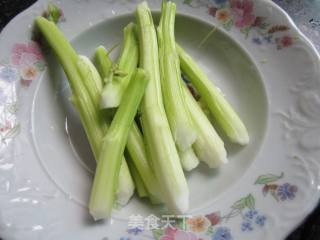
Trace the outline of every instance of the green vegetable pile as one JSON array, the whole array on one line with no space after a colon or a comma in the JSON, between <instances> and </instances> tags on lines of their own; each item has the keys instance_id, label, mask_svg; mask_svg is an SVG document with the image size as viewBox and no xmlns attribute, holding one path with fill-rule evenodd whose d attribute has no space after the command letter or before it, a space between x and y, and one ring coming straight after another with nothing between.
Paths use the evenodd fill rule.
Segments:
<instances>
[{"instance_id":1,"label":"green vegetable pile","mask_svg":"<svg viewBox=\"0 0 320 240\"><path fill-rule=\"evenodd\" d=\"M182 73L186 76L198 92L212 115L215 124L220 127L232 142L244 145L249 142L248 132L241 120L216 86L212 83L193 59L176 42L174 33L176 5L170 2L163 2L160 23L156 29L151 12L146 2L139 4L135 10L136 23L129 23L124 29L124 37L121 55L116 63L111 60L108 51L102 46L96 47L94 64L87 57L78 55L54 22L41 17L36 17L35 24L57 57L68 79L72 94L71 101L78 112L97 163L89 205L89 210L95 221L109 217L115 204L126 205L133 194L135 187L140 198L147 197L154 204L164 203L172 213L185 213L189 206L189 190L183 170L190 171L197 167L200 161L204 162L212 169L227 163L227 155L224 144L206 115L181 78Z\"/></svg>"}]
</instances>

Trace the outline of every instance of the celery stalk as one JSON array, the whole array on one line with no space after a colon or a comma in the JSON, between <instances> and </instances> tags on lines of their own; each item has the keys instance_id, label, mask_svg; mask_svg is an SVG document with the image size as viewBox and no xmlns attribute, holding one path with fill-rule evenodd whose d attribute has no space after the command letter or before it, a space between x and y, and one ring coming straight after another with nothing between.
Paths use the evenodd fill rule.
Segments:
<instances>
[{"instance_id":1,"label":"celery stalk","mask_svg":"<svg viewBox=\"0 0 320 240\"><path fill-rule=\"evenodd\" d=\"M125 73L125 76L118 76L114 74L113 78L108 81L104 87L102 94L101 101L101 109L108 108L113 108L118 107L120 103L131 76L138 64L138 44L135 36L134 29L134 24L130 22L124 29L124 43L121 55L119 61L118 66L121 72Z\"/></svg>"},{"instance_id":2,"label":"celery stalk","mask_svg":"<svg viewBox=\"0 0 320 240\"><path fill-rule=\"evenodd\" d=\"M161 203L161 196L158 190L159 184L155 176L154 172L149 163L144 143L143 137L136 123L134 122L128 137L127 145L127 149L130 156L132 160L134 165L142 179L149 195L151 202L156 203ZM104 74L108 74L113 64L109 57L107 52L103 47L99 47L96 51L96 59L99 59L98 69L102 73L102 77L105 78L108 76Z\"/></svg>"},{"instance_id":3,"label":"celery stalk","mask_svg":"<svg viewBox=\"0 0 320 240\"><path fill-rule=\"evenodd\" d=\"M133 177L136 188L137 193L140 198L143 198L148 196L148 194L146 188L142 179L138 171L134 165L131 161L128 161L129 168L132 176Z\"/></svg>"},{"instance_id":4,"label":"celery stalk","mask_svg":"<svg viewBox=\"0 0 320 240\"><path fill-rule=\"evenodd\" d=\"M108 78L109 74L110 75L113 64L113 63L109 57L109 53L107 51L103 46L100 46L96 48L95 53L95 62L97 66L97 68L100 74L103 78ZM105 79L104 81L106 81Z\"/></svg>"},{"instance_id":5,"label":"celery stalk","mask_svg":"<svg viewBox=\"0 0 320 240\"><path fill-rule=\"evenodd\" d=\"M87 91L91 98L94 103L98 113L100 113L98 109L99 109L100 94L101 94L103 82L98 72L94 66L88 58L84 56L79 56L77 63L78 70L83 80L83 82L86 87ZM134 192L134 185L132 177L131 177L129 169L125 159L123 158L120 171L119 180L119 186L117 190L117 201L116 199L118 205L123 206L127 204ZM107 129L109 126L109 122L105 119L105 128Z\"/></svg>"},{"instance_id":6,"label":"celery stalk","mask_svg":"<svg viewBox=\"0 0 320 240\"><path fill-rule=\"evenodd\" d=\"M116 203L121 206L125 206L128 202L131 197L134 193L135 185L129 169L129 167L125 159L123 157L121 161L121 166L119 174L118 186L116 192Z\"/></svg>"},{"instance_id":7,"label":"celery stalk","mask_svg":"<svg viewBox=\"0 0 320 240\"><path fill-rule=\"evenodd\" d=\"M177 150L172 136L167 118L164 109L161 88L159 69L159 64L157 38L155 29L151 13L147 3L143 2L137 6L136 13L138 36L140 48L140 66L149 74L150 80L146 90L144 98L141 105L141 110L142 114L141 119L142 126L148 153L153 165L157 178L159 182L164 201L172 212L184 212L188 210L189 204L189 192L187 184L180 162Z\"/></svg>"},{"instance_id":8,"label":"celery stalk","mask_svg":"<svg viewBox=\"0 0 320 240\"><path fill-rule=\"evenodd\" d=\"M97 159L100 147L100 140L102 139L105 128L104 119L98 113L94 104L87 91L77 67L78 55L67 40L65 38L62 32L57 28L55 24L42 17L37 17L35 21L38 27L55 53L67 76L72 92L71 102L73 102L79 113L81 121L96 159Z\"/></svg>"},{"instance_id":9,"label":"celery stalk","mask_svg":"<svg viewBox=\"0 0 320 240\"><path fill-rule=\"evenodd\" d=\"M191 147L186 150L182 152L180 150L179 153L180 159L184 170L186 171L190 171L197 167L199 163L199 160L196 155L193 149Z\"/></svg>"},{"instance_id":10,"label":"celery stalk","mask_svg":"<svg viewBox=\"0 0 320 240\"><path fill-rule=\"evenodd\" d=\"M185 85L184 88L184 92L186 101L189 108L190 113L195 125L196 125L198 133L198 137L196 141L193 146L195 152L200 161L207 163L209 167L214 168L226 163L227 163L227 154L223 142L213 127L205 114Z\"/></svg>"},{"instance_id":11,"label":"celery stalk","mask_svg":"<svg viewBox=\"0 0 320 240\"><path fill-rule=\"evenodd\" d=\"M103 83L101 78L98 72L95 67L89 59L85 56L79 56L77 63L77 67L88 93L90 96L96 107L97 108L99 107L99 103L101 95L101 91L103 86Z\"/></svg>"},{"instance_id":12,"label":"celery stalk","mask_svg":"<svg viewBox=\"0 0 320 240\"><path fill-rule=\"evenodd\" d=\"M157 30L158 34L158 38L160 62L161 83L165 109L170 126L173 137L180 151L184 151L192 146L196 139L197 135L185 103L184 97L181 84L181 77L179 57L176 48L174 33L175 16L176 6L174 3L169 1L170 2L163 2L162 7L162 12L159 26Z\"/></svg>"},{"instance_id":13,"label":"celery stalk","mask_svg":"<svg viewBox=\"0 0 320 240\"><path fill-rule=\"evenodd\" d=\"M159 192L159 184L156 178L153 170L150 165L148 161L147 155L142 135L138 127L135 122L134 122L131 128L128 138L127 145L127 149L134 164L134 165L142 179L146 188L151 201L154 203L161 203L161 196Z\"/></svg>"},{"instance_id":14,"label":"celery stalk","mask_svg":"<svg viewBox=\"0 0 320 240\"><path fill-rule=\"evenodd\" d=\"M148 79L143 69L137 69L130 82L123 98L112 122L111 125L103 139L103 143L94 179L92 191L89 206L89 211L95 220L103 219L110 216L113 207L116 189L118 183L121 160L132 124L147 85Z\"/></svg>"},{"instance_id":15,"label":"celery stalk","mask_svg":"<svg viewBox=\"0 0 320 240\"><path fill-rule=\"evenodd\" d=\"M89 79L82 79L82 76L79 72L79 58L77 54L65 37L61 31L57 28L55 24L42 17L36 17L35 23L44 36L56 55L66 74L72 93L71 99L79 113L81 121L89 141L92 150L96 160L97 160L100 152L101 141L103 137L104 133L108 126L94 103L93 94L90 95L84 82ZM127 183L131 181L131 184L125 184L119 183L120 187L124 186L124 189L120 188L118 190L119 196L121 196L121 202L124 202L124 193L129 192L133 192L132 181L131 177L126 173L120 174L123 176L128 176L128 178L122 178L119 180ZM98 83L101 79L94 75L96 77L88 76L93 81ZM126 163L120 170L129 172ZM128 201L132 195L126 195L126 201ZM88 64L87 60L80 63ZM89 63L89 68L93 67ZM93 72L89 71L87 72L90 74Z\"/></svg>"},{"instance_id":16,"label":"celery stalk","mask_svg":"<svg viewBox=\"0 0 320 240\"><path fill-rule=\"evenodd\" d=\"M207 104L214 118L217 123L223 130L232 142L240 144L245 145L249 143L249 136L247 130L245 126L237 114L230 105L216 86L212 83L194 60L177 44L177 49L179 54L181 67L184 73L192 83L199 92Z\"/></svg>"}]
</instances>

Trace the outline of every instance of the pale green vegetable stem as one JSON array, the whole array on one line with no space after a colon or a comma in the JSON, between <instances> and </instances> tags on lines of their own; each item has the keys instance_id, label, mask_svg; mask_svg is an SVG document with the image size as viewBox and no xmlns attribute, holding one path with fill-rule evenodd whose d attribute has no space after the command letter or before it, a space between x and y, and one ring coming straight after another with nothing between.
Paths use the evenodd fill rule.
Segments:
<instances>
[{"instance_id":1,"label":"pale green vegetable stem","mask_svg":"<svg viewBox=\"0 0 320 240\"><path fill-rule=\"evenodd\" d=\"M87 91L96 107L98 110L101 96L102 86L103 88L103 83L101 78L98 72L95 67L89 59L85 56L79 56L77 63L77 67Z\"/></svg>"},{"instance_id":2,"label":"pale green vegetable stem","mask_svg":"<svg viewBox=\"0 0 320 240\"><path fill-rule=\"evenodd\" d=\"M101 100L101 109L108 108L113 108L118 107L120 103L131 76L138 64L138 44L135 36L134 29L134 24L130 22L124 29L124 42L122 50L118 64L118 67L122 74L119 77L116 72L113 73L113 77L109 79L106 83L103 90Z\"/></svg>"},{"instance_id":3,"label":"pale green vegetable stem","mask_svg":"<svg viewBox=\"0 0 320 240\"><path fill-rule=\"evenodd\" d=\"M190 171L197 167L199 163L199 160L194 151L192 147L191 147L186 150L182 152L180 151L179 150L179 154L182 166L185 171Z\"/></svg>"},{"instance_id":4,"label":"pale green vegetable stem","mask_svg":"<svg viewBox=\"0 0 320 240\"><path fill-rule=\"evenodd\" d=\"M225 149L224 144L207 117L203 111L186 86L184 86L184 90L185 98L193 120L198 132L198 137L196 141L193 146L195 152L200 161L207 163L209 167L214 168L221 166L223 164L227 163L227 153Z\"/></svg>"},{"instance_id":5,"label":"pale green vegetable stem","mask_svg":"<svg viewBox=\"0 0 320 240\"><path fill-rule=\"evenodd\" d=\"M95 62L97 66L97 68L102 78L108 78L108 77L111 73L111 68L112 70L113 63L109 57L109 53L107 51L103 46L100 46L96 48L95 53Z\"/></svg>"},{"instance_id":6,"label":"pale green vegetable stem","mask_svg":"<svg viewBox=\"0 0 320 240\"><path fill-rule=\"evenodd\" d=\"M194 60L177 44L177 49L179 54L181 66L183 72L193 84L203 98L211 112L216 122L223 130L232 142L238 143L242 145L245 145L249 143L249 136L246 128L240 118L216 86L212 83Z\"/></svg>"},{"instance_id":7,"label":"pale green vegetable stem","mask_svg":"<svg viewBox=\"0 0 320 240\"><path fill-rule=\"evenodd\" d=\"M148 79L143 69L137 69L130 82L124 96L112 122L106 134L103 139L103 143L94 179L89 206L89 211L95 220L103 219L109 217L113 208L116 190L118 183L121 161L129 133L145 89L147 85Z\"/></svg>"},{"instance_id":8,"label":"pale green vegetable stem","mask_svg":"<svg viewBox=\"0 0 320 240\"><path fill-rule=\"evenodd\" d=\"M140 130L135 122L134 122L130 131L128 138L127 145L127 149L133 163L139 174L143 180L145 186L147 190L150 200L154 203L161 203L161 195L159 191L159 184L156 178L150 162L147 156L143 137ZM111 66L115 64L111 61L107 52L103 47L99 47L96 51L96 56L94 57L98 60L99 58L98 70L104 74L108 75L102 75L102 78L107 78L110 71ZM121 64L124 65L124 63Z\"/></svg>"},{"instance_id":9,"label":"pale green vegetable stem","mask_svg":"<svg viewBox=\"0 0 320 240\"><path fill-rule=\"evenodd\" d=\"M61 31L57 28L55 24L42 17L37 17L35 21L36 25L44 36L56 55L66 74L72 93L71 101L72 101L79 113L81 121L89 141L92 150L96 160L99 160L101 141L108 126L104 118L100 113L97 107L97 100L98 90L101 79L95 72L91 63L88 63L89 60L82 57L79 58L77 54L74 50ZM125 164L125 160L123 159L124 164L121 168L121 176L123 176L120 181L118 192L119 193L118 198L120 204L127 203L133 193L134 187L132 186L133 182L129 172L127 164Z\"/></svg>"},{"instance_id":10,"label":"pale green vegetable stem","mask_svg":"<svg viewBox=\"0 0 320 240\"><path fill-rule=\"evenodd\" d=\"M164 201L169 209L173 212L179 213L187 211L189 206L189 192L186 180L181 166L180 161L174 141L172 137L168 121L165 112L163 104L160 79L158 50L157 37L151 13L147 3L145 2L139 4L136 10L136 14L138 37L140 49L140 66L149 74L150 78L141 107L142 116L141 117L142 126L148 153L152 161L153 167L160 185Z\"/></svg>"},{"instance_id":11,"label":"pale green vegetable stem","mask_svg":"<svg viewBox=\"0 0 320 240\"><path fill-rule=\"evenodd\" d=\"M192 151L190 148L197 138L197 134L195 130L188 110L186 106L181 84L181 77L179 57L177 52L174 33L175 17L176 5L172 2L166 2L164 1L162 5L162 12L159 26L157 30L158 34L160 69L162 91L165 109L170 126L173 137L180 151L182 152L187 150Z\"/></svg>"},{"instance_id":12,"label":"pale green vegetable stem","mask_svg":"<svg viewBox=\"0 0 320 240\"><path fill-rule=\"evenodd\" d=\"M87 91L77 67L78 56L70 44L65 38L61 31L57 28L55 24L42 17L36 17L36 23L38 27L55 53L67 76L72 92L71 100L74 104L79 112L80 118L86 132L90 144L96 159L98 158L100 146L100 141L102 138L105 128L105 123L103 118L97 111L95 106Z\"/></svg>"},{"instance_id":13,"label":"pale green vegetable stem","mask_svg":"<svg viewBox=\"0 0 320 240\"><path fill-rule=\"evenodd\" d=\"M128 161L129 168L132 176L133 177L136 188L137 193L140 198L143 198L148 196L148 194L146 188L142 179L139 173L134 164L130 161Z\"/></svg>"},{"instance_id":14,"label":"pale green vegetable stem","mask_svg":"<svg viewBox=\"0 0 320 240\"><path fill-rule=\"evenodd\" d=\"M133 195L134 194L135 186L133 179L133 177L130 172L129 167L125 158L123 157L122 156L121 165L119 176L118 186L116 192L116 203L121 206L119 207L125 206Z\"/></svg>"},{"instance_id":15,"label":"pale green vegetable stem","mask_svg":"<svg viewBox=\"0 0 320 240\"><path fill-rule=\"evenodd\" d=\"M159 183L152 168L148 158L142 134L135 121L132 126L128 137L127 148L135 167L142 179L147 190L151 202L156 204L161 202L161 195L159 191Z\"/></svg>"}]
</instances>

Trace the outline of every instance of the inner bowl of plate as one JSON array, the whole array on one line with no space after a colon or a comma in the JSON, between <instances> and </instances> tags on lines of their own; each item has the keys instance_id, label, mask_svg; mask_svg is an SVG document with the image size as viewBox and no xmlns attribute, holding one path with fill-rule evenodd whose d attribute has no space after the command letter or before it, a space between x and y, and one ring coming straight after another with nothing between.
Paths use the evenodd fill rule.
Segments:
<instances>
[{"instance_id":1,"label":"inner bowl of plate","mask_svg":"<svg viewBox=\"0 0 320 240\"><path fill-rule=\"evenodd\" d=\"M228 154L229 163L218 169L209 169L205 164L201 163L198 168L190 173L186 173L190 190L190 212L195 212L211 204L241 178L250 165L255 161L266 132L268 115L268 103L263 81L254 62L240 45L226 34L218 29L200 46L199 45L214 26L210 24L189 16L178 14L176 18L176 39L196 61L213 82L219 87L246 125L250 136L250 144L243 147L230 143L226 137L218 130L225 143ZM78 115L69 100L70 90L65 76L60 66L52 54L46 56L48 68L43 78L38 83L37 89L33 103L32 120L34 142L44 168L52 179L61 190L69 196L71 200L80 205L86 206L89 198L95 162ZM92 57L96 47L103 44L107 49L122 41L122 30L130 21L134 21L134 15L123 15L102 22L81 33L71 41L78 53ZM154 207L146 201L134 197L127 206L115 212L115 217L125 218L133 214L145 215L161 211L162 207ZM115 58L119 51L115 50L112 54ZM155 23L158 19L160 14L155 14Z\"/></svg>"}]
</instances>

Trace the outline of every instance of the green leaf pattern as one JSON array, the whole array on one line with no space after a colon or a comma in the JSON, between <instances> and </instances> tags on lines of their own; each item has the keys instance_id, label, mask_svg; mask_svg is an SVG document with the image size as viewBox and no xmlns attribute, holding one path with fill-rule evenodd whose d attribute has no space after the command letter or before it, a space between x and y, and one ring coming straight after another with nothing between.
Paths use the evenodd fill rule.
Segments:
<instances>
[{"instance_id":1,"label":"green leaf pattern","mask_svg":"<svg viewBox=\"0 0 320 240\"><path fill-rule=\"evenodd\" d=\"M160 240L160 239L164 234L164 230L162 229L156 229L152 231L154 239L156 240Z\"/></svg>"},{"instance_id":2,"label":"green leaf pattern","mask_svg":"<svg viewBox=\"0 0 320 240\"><path fill-rule=\"evenodd\" d=\"M245 199L245 204L247 208L248 206L248 208L253 210L255 207L255 199L252 194L249 194Z\"/></svg>"},{"instance_id":3,"label":"green leaf pattern","mask_svg":"<svg viewBox=\"0 0 320 240\"><path fill-rule=\"evenodd\" d=\"M259 176L255 182L255 184L262 184L262 185L278 181L279 179L283 178L284 174L284 173L279 174L281 175L277 175L271 174L263 175Z\"/></svg>"},{"instance_id":4,"label":"green leaf pattern","mask_svg":"<svg viewBox=\"0 0 320 240\"><path fill-rule=\"evenodd\" d=\"M241 210L245 208L254 209L255 207L255 199L252 194L247 195L246 197L242 198L234 203L232 206L233 209L236 209Z\"/></svg>"},{"instance_id":5,"label":"green leaf pattern","mask_svg":"<svg viewBox=\"0 0 320 240\"><path fill-rule=\"evenodd\" d=\"M10 138L14 138L15 136L19 134L20 130L20 126L21 125L17 124L9 130L3 137L2 140L8 139Z\"/></svg>"},{"instance_id":6,"label":"green leaf pattern","mask_svg":"<svg viewBox=\"0 0 320 240\"><path fill-rule=\"evenodd\" d=\"M235 202L232 206L233 209L238 209L240 210L245 208L246 206L246 198L241 198L241 199Z\"/></svg>"}]
</instances>

